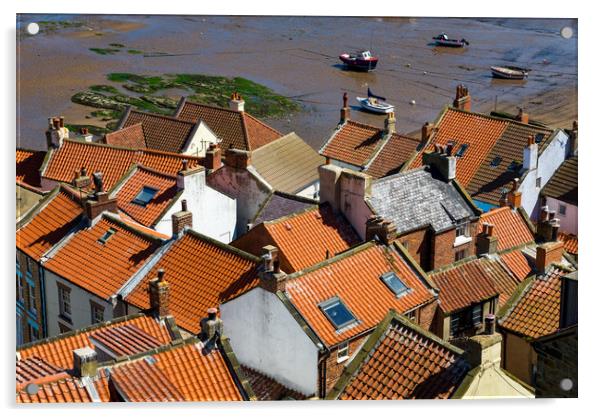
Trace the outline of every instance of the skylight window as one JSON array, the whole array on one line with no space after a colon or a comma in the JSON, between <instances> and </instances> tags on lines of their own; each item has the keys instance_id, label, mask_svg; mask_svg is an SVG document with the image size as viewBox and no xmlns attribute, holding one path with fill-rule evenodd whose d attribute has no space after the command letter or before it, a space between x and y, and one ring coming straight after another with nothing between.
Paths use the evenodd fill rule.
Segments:
<instances>
[{"instance_id":1,"label":"skylight window","mask_svg":"<svg viewBox=\"0 0 602 417\"><path fill-rule=\"evenodd\" d=\"M154 198L158 191L158 190L150 187L144 186L134 200L132 200L132 203L143 206L144 207Z\"/></svg>"},{"instance_id":2,"label":"skylight window","mask_svg":"<svg viewBox=\"0 0 602 417\"><path fill-rule=\"evenodd\" d=\"M116 233L116 230L112 228L110 228L98 241L99 243L104 244Z\"/></svg>"},{"instance_id":3,"label":"skylight window","mask_svg":"<svg viewBox=\"0 0 602 417\"><path fill-rule=\"evenodd\" d=\"M357 321L351 312L345 305L338 297L334 297L324 302L319 305L320 308L329 320L335 327L337 330L345 327Z\"/></svg>"},{"instance_id":4,"label":"skylight window","mask_svg":"<svg viewBox=\"0 0 602 417\"><path fill-rule=\"evenodd\" d=\"M496 167L500 165L502 161L502 157L498 156L496 156L491 162L491 166L494 167Z\"/></svg>"},{"instance_id":5,"label":"skylight window","mask_svg":"<svg viewBox=\"0 0 602 417\"><path fill-rule=\"evenodd\" d=\"M537 143L537 144L541 143L544 137L544 134L542 133L537 133L535 136L535 143Z\"/></svg>"},{"instance_id":6,"label":"skylight window","mask_svg":"<svg viewBox=\"0 0 602 417\"><path fill-rule=\"evenodd\" d=\"M459 148L455 155L457 157L462 157L465 153L467 150L469 145L467 144L462 144Z\"/></svg>"},{"instance_id":7,"label":"skylight window","mask_svg":"<svg viewBox=\"0 0 602 417\"><path fill-rule=\"evenodd\" d=\"M410 288L405 285L397 275L393 272L389 272L382 275L381 279L394 294L398 297L400 297L406 294L410 291Z\"/></svg>"}]
</instances>

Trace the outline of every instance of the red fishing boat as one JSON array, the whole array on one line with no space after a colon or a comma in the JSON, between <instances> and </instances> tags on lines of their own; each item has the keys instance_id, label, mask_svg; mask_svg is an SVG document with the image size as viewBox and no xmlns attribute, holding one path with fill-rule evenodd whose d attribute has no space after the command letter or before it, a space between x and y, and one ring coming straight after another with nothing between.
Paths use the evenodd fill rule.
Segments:
<instances>
[{"instance_id":1,"label":"red fishing boat","mask_svg":"<svg viewBox=\"0 0 602 417\"><path fill-rule=\"evenodd\" d=\"M370 51L366 50L350 54L346 53L340 55L339 58L349 69L364 71L370 71L376 68L378 62L378 58L372 55Z\"/></svg>"}]
</instances>

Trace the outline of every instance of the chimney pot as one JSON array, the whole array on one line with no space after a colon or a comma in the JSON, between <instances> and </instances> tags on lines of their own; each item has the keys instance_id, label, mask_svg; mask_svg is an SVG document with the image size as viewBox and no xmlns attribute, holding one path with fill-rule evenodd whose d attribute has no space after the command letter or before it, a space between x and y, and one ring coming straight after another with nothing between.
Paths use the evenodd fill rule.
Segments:
<instances>
[{"instance_id":1,"label":"chimney pot","mask_svg":"<svg viewBox=\"0 0 602 417\"><path fill-rule=\"evenodd\" d=\"M64 116L60 116L59 119L59 124L60 128L63 128L64 126Z\"/></svg>"},{"instance_id":2,"label":"chimney pot","mask_svg":"<svg viewBox=\"0 0 602 417\"><path fill-rule=\"evenodd\" d=\"M426 143L429 139L433 130L433 125L426 121L422 127L422 135L421 139L423 143Z\"/></svg>"},{"instance_id":3,"label":"chimney pot","mask_svg":"<svg viewBox=\"0 0 602 417\"><path fill-rule=\"evenodd\" d=\"M165 273L164 269L159 269L157 273L157 275L159 282L162 282L164 279L164 275Z\"/></svg>"},{"instance_id":4,"label":"chimney pot","mask_svg":"<svg viewBox=\"0 0 602 417\"><path fill-rule=\"evenodd\" d=\"M149 303L154 315L158 317L164 317L170 314L169 311L169 297L170 289L169 284L164 277L165 270L160 268L157 272L157 277L153 279L149 282Z\"/></svg>"},{"instance_id":5,"label":"chimney pot","mask_svg":"<svg viewBox=\"0 0 602 417\"><path fill-rule=\"evenodd\" d=\"M188 169L188 161L187 159L183 159L182 162L182 171L187 171Z\"/></svg>"},{"instance_id":6,"label":"chimney pot","mask_svg":"<svg viewBox=\"0 0 602 417\"><path fill-rule=\"evenodd\" d=\"M394 112L391 112L387 114L384 125L385 134L388 135L392 134L396 132L396 121Z\"/></svg>"},{"instance_id":7,"label":"chimney pot","mask_svg":"<svg viewBox=\"0 0 602 417\"><path fill-rule=\"evenodd\" d=\"M203 348L208 351L211 351L215 346L220 337L223 333L223 323L221 319L217 317L217 308L210 308L207 310L208 316L202 319L200 324L201 330L199 337L204 344Z\"/></svg>"},{"instance_id":8,"label":"chimney pot","mask_svg":"<svg viewBox=\"0 0 602 417\"><path fill-rule=\"evenodd\" d=\"M187 202L186 198L185 200L184 198L181 202L181 206L182 210L180 210L184 212L188 211Z\"/></svg>"},{"instance_id":9,"label":"chimney pot","mask_svg":"<svg viewBox=\"0 0 602 417\"><path fill-rule=\"evenodd\" d=\"M489 335L493 335L495 332L495 318L496 318L494 314L487 314L485 317L485 325L484 334Z\"/></svg>"},{"instance_id":10,"label":"chimney pot","mask_svg":"<svg viewBox=\"0 0 602 417\"><path fill-rule=\"evenodd\" d=\"M529 117L528 113L524 112L524 109L521 107L519 107L519 110L517 116L516 115L516 120L520 121L521 123L528 124L529 122Z\"/></svg>"}]
</instances>

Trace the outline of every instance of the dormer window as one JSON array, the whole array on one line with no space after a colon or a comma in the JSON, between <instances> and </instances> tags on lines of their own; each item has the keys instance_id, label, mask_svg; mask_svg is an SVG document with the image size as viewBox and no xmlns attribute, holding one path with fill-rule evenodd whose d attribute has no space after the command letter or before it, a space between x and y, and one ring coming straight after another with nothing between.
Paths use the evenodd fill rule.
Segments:
<instances>
[{"instance_id":1,"label":"dormer window","mask_svg":"<svg viewBox=\"0 0 602 417\"><path fill-rule=\"evenodd\" d=\"M403 281L393 272L384 273L380 278L387 286L396 296L396 297L400 297L410 292L410 288L403 283Z\"/></svg>"},{"instance_id":2,"label":"dormer window","mask_svg":"<svg viewBox=\"0 0 602 417\"><path fill-rule=\"evenodd\" d=\"M319 307L337 330L339 330L358 321L339 297L334 297L319 304Z\"/></svg>"},{"instance_id":3,"label":"dormer window","mask_svg":"<svg viewBox=\"0 0 602 417\"><path fill-rule=\"evenodd\" d=\"M466 152L469 146L468 144L462 144L459 148L455 155L457 157L462 157Z\"/></svg>"},{"instance_id":4,"label":"dormer window","mask_svg":"<svg viewBox=\"0 0 602 417\"><path fill-rule=\"evenodd\" d=\"M466 244L472 240L470 233L469 224L470 223L466 222L467 223L457 224L455 233L456 235L453 247L455 247Z\"/></svg>"},{"instance_id":5,"label":"dormer window","mask_svg":"<svg viewBox=\"0 0 602 417\"><path fill-rule=\"evenodd\" d=\"M112 228L111 228L97 241L100 243L104 245L116 232L116 230Z\"/></svg>"},{"instance_id":6,"label":"dormer window","mask_svg":"<svg viewBox=\"0 0 602 417\"><path fill-rule=\"evenodd\" d=\"M135 204L145 207L155 196L157 194L158 190L150 187L144 186L134 200L132 200L132 203Z\"/></svg>"}]
</instances>

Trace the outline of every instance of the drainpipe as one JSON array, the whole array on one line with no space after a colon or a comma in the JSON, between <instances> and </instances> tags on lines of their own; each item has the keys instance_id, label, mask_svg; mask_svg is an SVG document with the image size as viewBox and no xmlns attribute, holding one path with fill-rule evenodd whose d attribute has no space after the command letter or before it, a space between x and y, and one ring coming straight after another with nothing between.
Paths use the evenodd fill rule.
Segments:
<instances>
[{"instance_id":1,"label":"drainpipe","mask_svg":"<svg viewBox=\"0 0 602 417\"><path fill-rule=\"evenodd\" d=\"M40 263L38 263L39 279L40 283L41 305L42 330L41 334L41 338L47 338L46 310L46 304L45 281L45 276L44 269Z\"/></svg>"}]
</instances>

